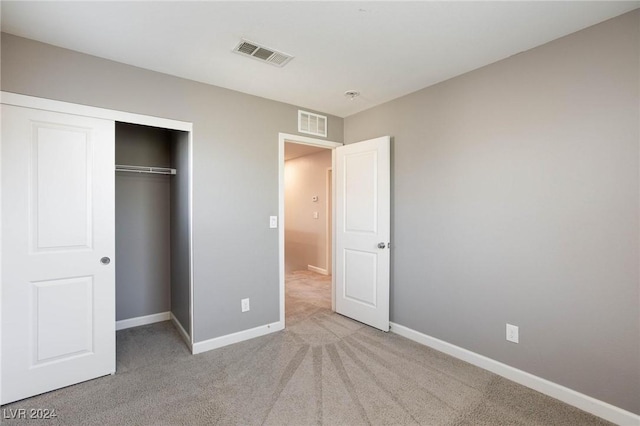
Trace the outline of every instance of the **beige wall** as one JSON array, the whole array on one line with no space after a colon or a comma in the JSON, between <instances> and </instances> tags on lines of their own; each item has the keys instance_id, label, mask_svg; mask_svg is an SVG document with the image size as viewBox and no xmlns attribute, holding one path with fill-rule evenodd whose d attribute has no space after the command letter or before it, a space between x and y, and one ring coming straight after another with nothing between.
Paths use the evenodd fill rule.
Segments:
<instances>
[{"instance_id":1,"label":"beige wall","mask_svg":"<svg viewBox=\"0 0 640 426\"><path fill-rule=\"evenodd\" d=\"M638 10L345 119L345 139L347 143L383 135L392 135L392 248L391 320L395 322L494 359L636 413L640 413L640 295L639 286L640 120L639 95L640 14ZM505 341L506 322L520 326L520 344Z\"/></svg>"},{"instance_id":2,"label":"beige wall","mask_svg":"<svg viewBox=\"0 0 640 426\"><path fill-rule=\"evenodd\" d=\"M327 169L331 167L331 150L327 149L318 153L296 158L285 162L285 268L287 272L299 270L307 270L308 265L327 270L326 253L327 242L326 237L326 210L327 206L326 193L326 183ZM312 196L318 196L318 202L312 202ZM313 212L318 212L318 219L313 219Z\"/></svg>"}]
</instances>

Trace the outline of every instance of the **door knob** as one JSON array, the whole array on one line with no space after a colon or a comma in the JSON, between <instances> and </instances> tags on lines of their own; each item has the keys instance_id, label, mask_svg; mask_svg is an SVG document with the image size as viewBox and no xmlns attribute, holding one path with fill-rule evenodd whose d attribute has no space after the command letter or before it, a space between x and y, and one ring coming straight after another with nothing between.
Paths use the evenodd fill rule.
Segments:
<instances>
[{"instance_id":1,"label":"door knob","mask_svg":"<svg viewBox=\"0 0 640 426\"><path fill-rule=\"evenodd\" d=\"M108 265L110 262L111 261L109 257L102 257L100 260L101 264L106 265Z\"/></svg>"},{"instance_id":2,"label":"door knob","mask_svg":"<svg viewBox=\"0 0 640 426\"><path fill-rule=\"evenodd\" d=\"M379 242L381 243L378 243L377 247L380 249L384 249L386 246L387 245L383 242Z\"/></svg>"}]
</instances>

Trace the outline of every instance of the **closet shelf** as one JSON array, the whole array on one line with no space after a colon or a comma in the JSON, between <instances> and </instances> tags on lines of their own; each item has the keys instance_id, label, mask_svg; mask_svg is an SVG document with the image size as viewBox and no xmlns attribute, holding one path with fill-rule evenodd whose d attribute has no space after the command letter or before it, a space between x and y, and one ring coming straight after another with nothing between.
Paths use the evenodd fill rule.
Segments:
<instances>
[{"instance_id":1,"label":"closet shelf","mask_svg":"<svg viewBox=\"0 0 640 426\"><path fill-rule=\"evenodd\" d=\"M139 166L127 165L115 165L115 171L120 172L146 173L152 174L175 175L176 173L176 169L163 167Z\"/></svg>"}]
</instances>

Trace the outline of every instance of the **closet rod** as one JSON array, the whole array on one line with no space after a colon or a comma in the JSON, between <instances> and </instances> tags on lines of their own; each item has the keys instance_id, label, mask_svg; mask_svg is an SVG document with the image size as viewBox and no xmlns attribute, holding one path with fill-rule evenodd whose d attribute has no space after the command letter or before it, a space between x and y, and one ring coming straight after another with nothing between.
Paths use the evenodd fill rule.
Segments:
<instances>
[{"instance_id":1,"label":"closet rod","mask_svg":"<svg viewBox=\"0 0 640 426\"><path fill-rule=\"evenodd\" d=\"M163 167L138 166L126 165L116 165L114 169L118 172L123 172L144 173L153 174L174 175L177 173L176 169Z\"/></svg>"}]
</instances>

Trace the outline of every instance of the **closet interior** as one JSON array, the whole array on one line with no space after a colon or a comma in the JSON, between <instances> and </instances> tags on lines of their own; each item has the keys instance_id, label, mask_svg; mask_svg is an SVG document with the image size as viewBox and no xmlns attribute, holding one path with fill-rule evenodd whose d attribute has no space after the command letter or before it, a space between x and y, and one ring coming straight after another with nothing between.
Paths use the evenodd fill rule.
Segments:
<instances>
[{"instance_id":1,"label":"closet interior","mask_svg":"<svg viewBox=\"0 0 640 426\"><path fill-rule=\"evenodd\" d=\"M145 317L151 322L172 318L183 337L188 341L191 334L190 307L190 279L189 132L116 122L115 158L116 162L115 201L116 243L116 324L133 323Z\"/></svg>"}]
</instances>

